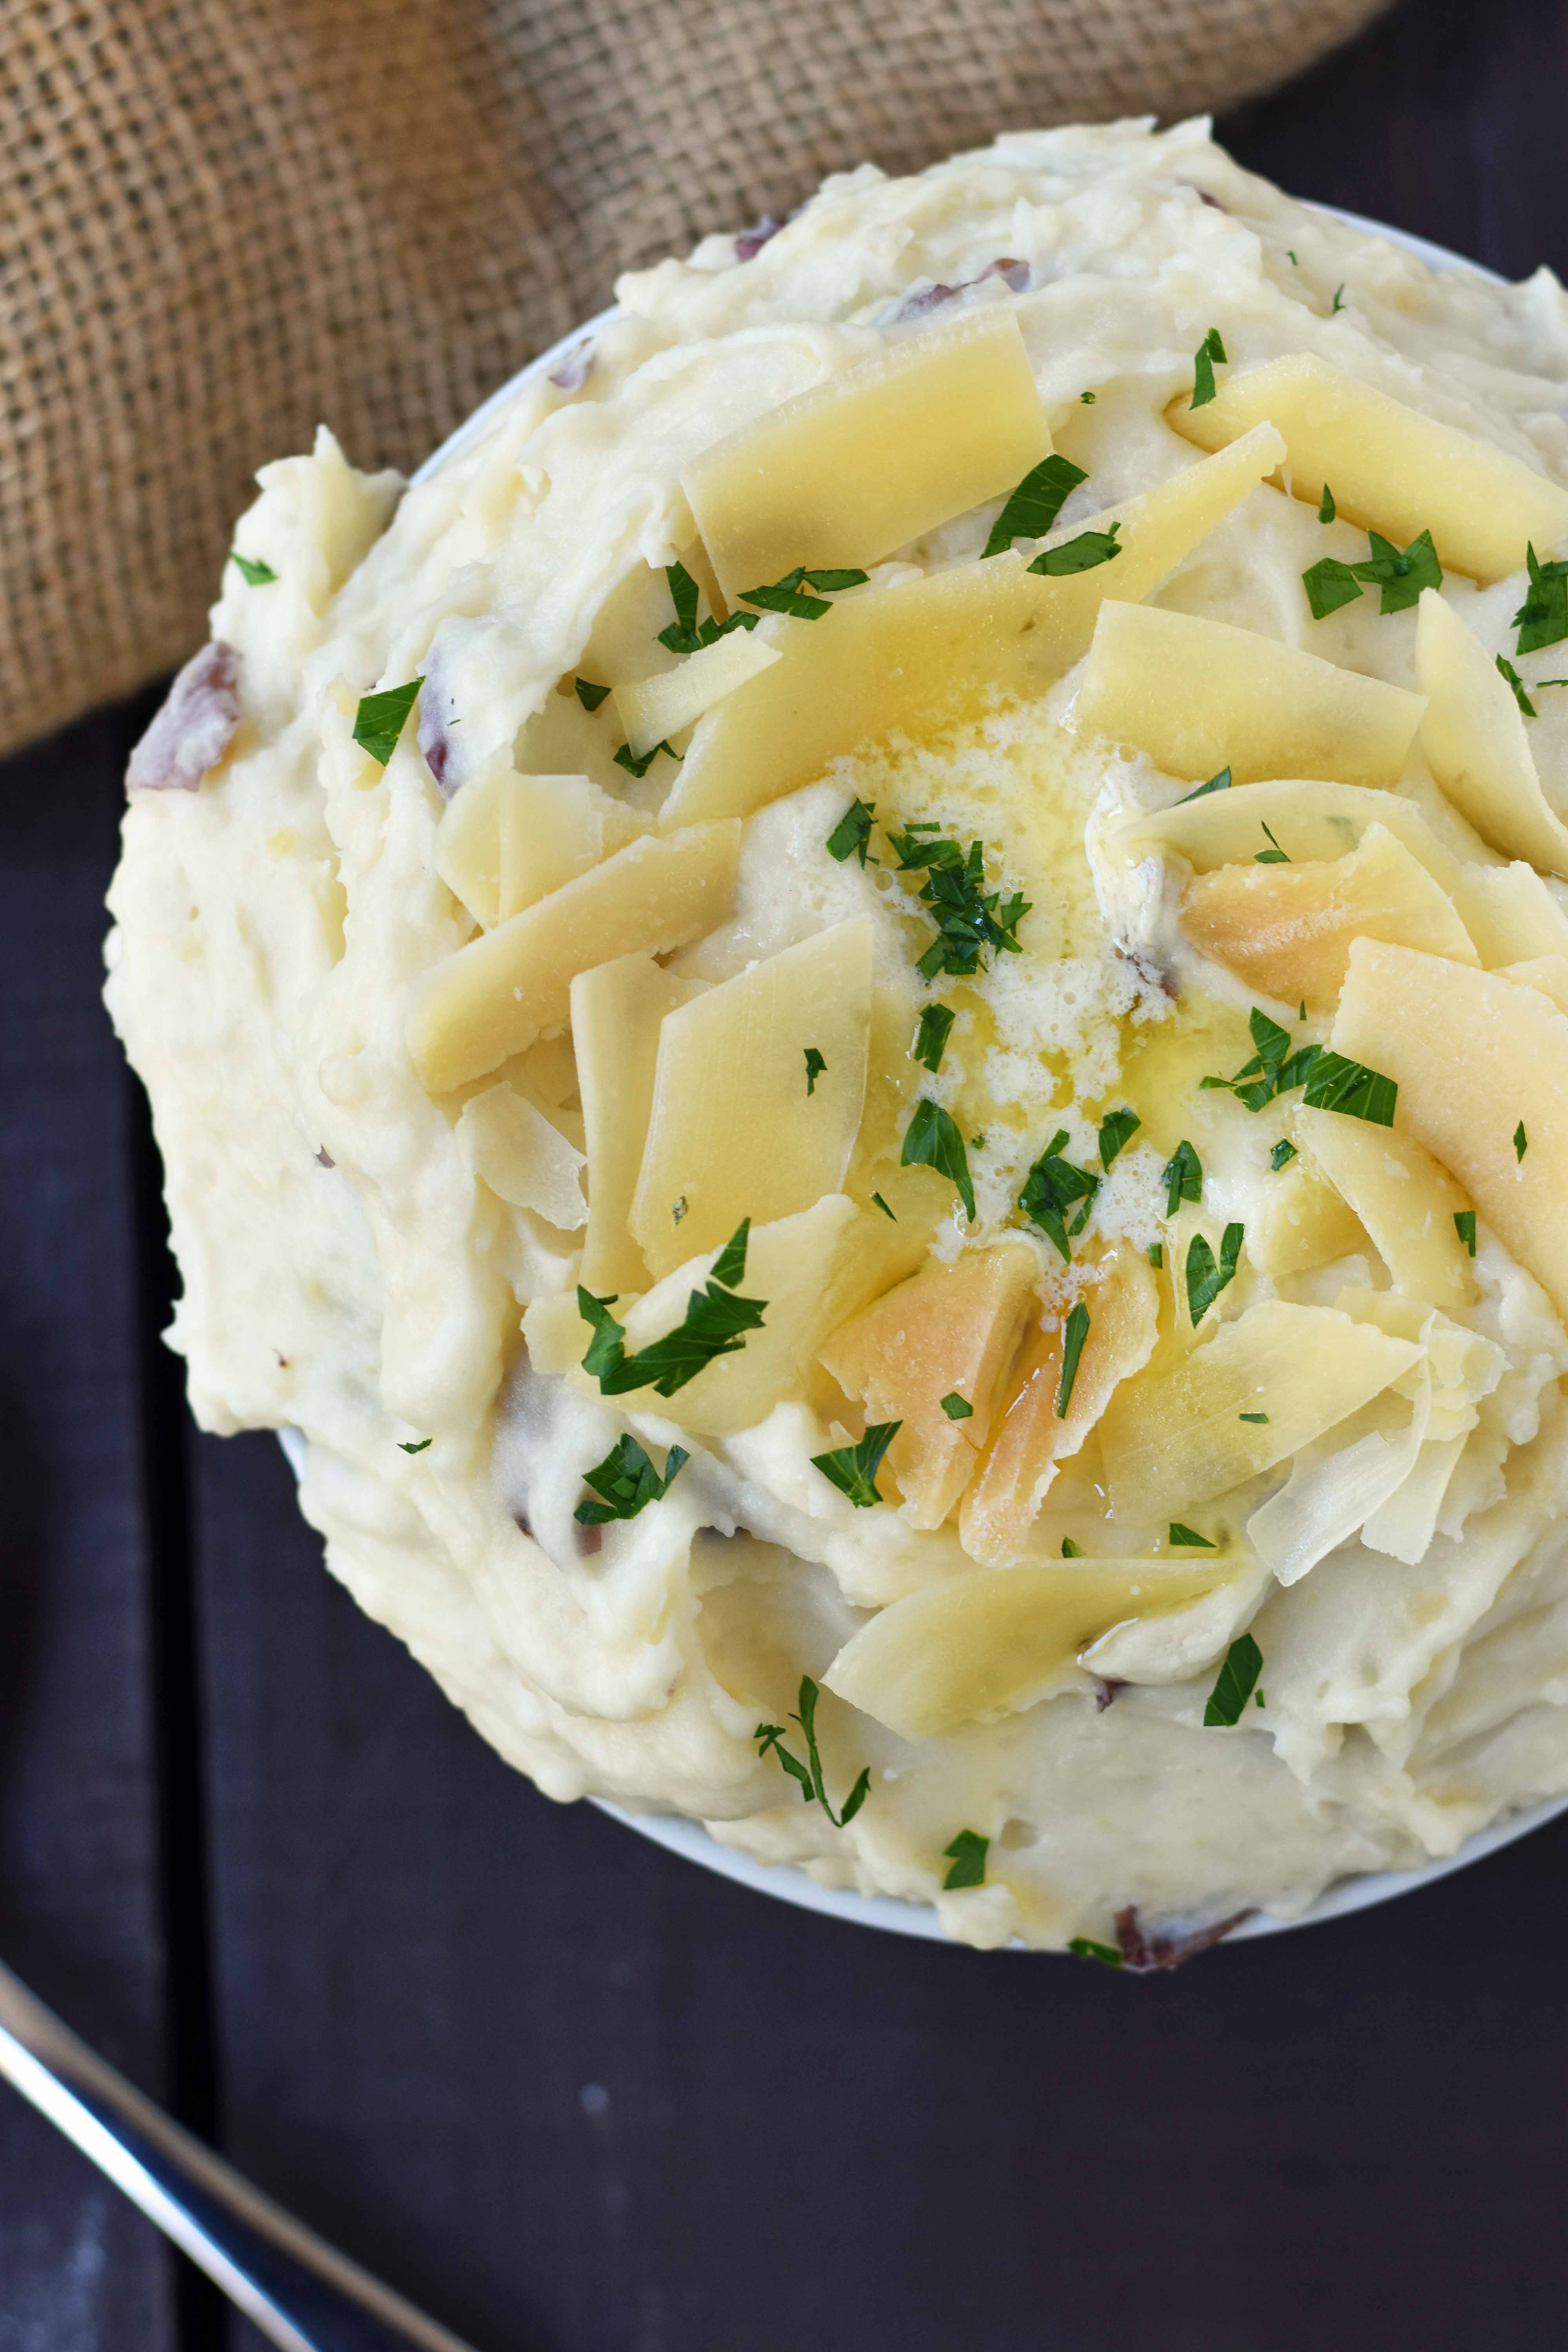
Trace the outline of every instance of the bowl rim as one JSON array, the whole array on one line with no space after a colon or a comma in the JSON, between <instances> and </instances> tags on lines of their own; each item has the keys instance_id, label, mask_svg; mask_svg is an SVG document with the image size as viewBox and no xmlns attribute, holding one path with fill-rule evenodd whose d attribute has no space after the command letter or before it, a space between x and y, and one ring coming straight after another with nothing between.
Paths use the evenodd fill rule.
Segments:
<instances>
[{"instance_id":1,"label":"bowl rim","mask_svg":"<svg viewBox=\"0 0 1568 2352\"><path fill-rule=\"evenodd\" d=\"M804 1909L865 1927L952 1946L934 1906L820 1885L798 1864L768 1864L715 1836L700 1820L667 1812L637 1811L604 1797L589 1797L595 1809L668 1851L746 1887ZM1568 1810L1567 1794L1514 1811L1464 1841L1455 1852L1408 1870L1357 1873L1332 1882L1297 1915L1286 1917L1260 1910L1249 1915L1225 1940L1234 1945L1353 1914L1434 1884L1501 1850ZM410 485L419 485L469 443L519 391L588 343L619 311L612 303L538 354L482 402L414 471ZM1309 202L1305 207L1355 230L1386 239L1442 272L1467 271L1492 284L1506 283L1500 274L1414 233L1336 206ZM279 1434L298 1477L304 1455L300 1433L289 1429ZM1016 1942L1003 1948L1063 1958L1064 1953Z\"/></svg>"}]
</instances>

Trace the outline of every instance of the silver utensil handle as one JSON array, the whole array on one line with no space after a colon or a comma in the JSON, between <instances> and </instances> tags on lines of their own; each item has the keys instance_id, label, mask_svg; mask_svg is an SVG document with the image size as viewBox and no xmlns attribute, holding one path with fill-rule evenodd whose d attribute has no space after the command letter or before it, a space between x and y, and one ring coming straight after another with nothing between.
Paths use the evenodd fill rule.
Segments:
<instances>
[{"instance_id":1,"label":"silver utensil handle","mask_svg":"<svg viewBox=\"0 0 1568 2352\"><path fill-rule=\"evenodd\" d=\"M205 2272L273 2343L290 2352L468 2352L468 2347L310 2231L155 2106L74 2034L7 1969L0 1966L0 2074L56 2125Z\"/></svg>"}]
</instances>

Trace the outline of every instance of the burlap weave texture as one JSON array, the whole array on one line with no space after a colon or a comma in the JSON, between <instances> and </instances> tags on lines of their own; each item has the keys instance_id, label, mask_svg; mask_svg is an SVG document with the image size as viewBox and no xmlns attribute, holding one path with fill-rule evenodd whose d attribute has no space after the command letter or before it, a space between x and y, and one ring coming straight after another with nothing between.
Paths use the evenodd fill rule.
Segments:
<instances>
[{"instance_id":1,"label":"burlap weave texture","mask_svg":"<svg viewBox=\"0 0 1568 2352\"><path fill-rule=\"evenodd\" d=\"M1225 106L1286 78L1376 14L1384 0L5 0L0 62L0 347L5 407L0 464L0 750L30 739L175 663L200 636L231 525L258 463L308 445L317 420L331 422L357 464L409 466L531 353L605 302L616 270L795 204L826 173L867 159L906 172L1007 127Z\"/></svg>"}]
</instances>

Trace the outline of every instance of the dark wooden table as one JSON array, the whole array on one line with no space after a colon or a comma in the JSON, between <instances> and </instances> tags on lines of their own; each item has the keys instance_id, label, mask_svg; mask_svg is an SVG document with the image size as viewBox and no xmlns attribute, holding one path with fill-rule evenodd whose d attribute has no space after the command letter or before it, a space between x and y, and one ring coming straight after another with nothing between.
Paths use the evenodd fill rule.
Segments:
<instances>
[{"instance_id":1,"label":"dark wooden table","mask_svg":"<svg viewBox=\"0 0 1568 2352\"><path fill-rule=\"evenodd\" d=\"M171 1291L148 1129L98 1003L100 936L132 710L97 716L0 772L0 1951L98 2044L300 2211L490 2352L728 2352L808 2342L819 2352L1157 2346L1160 2352L1416 2352L1564 2340L1568 2042L1563 2029L1568 1820L1447 1884L1363 1917L1217 1954L1174 1978L1132 1982L1058 1959L978 1956L876 1936L773 1905L678 1862L586 1808L557 1809L501 1767L401 1651L325 1575L273 1440L197 1438L158 1335ZM1568 24L1564 0L1412 0L1352 49L1225 127L1240 157L1295 190L1405 226L1512 273L1568 260L1562 159ZM45 2124L0 2090L0 2352L200 2352L258 2343Z\"/></svg>"}]
</instances>

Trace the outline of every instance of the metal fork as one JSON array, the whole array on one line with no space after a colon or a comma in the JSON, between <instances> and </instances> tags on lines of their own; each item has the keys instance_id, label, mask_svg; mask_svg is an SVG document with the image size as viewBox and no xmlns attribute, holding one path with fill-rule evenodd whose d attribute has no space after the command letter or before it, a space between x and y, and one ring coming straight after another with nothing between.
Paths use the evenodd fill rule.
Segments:
<instances>
[{"instance_id":1,"label":"metal fork","mask_svg":"<svg viewBox=\"0 0 1568 2352\"><path fill-rule=\"evenodd\" d=\"M7 1969L0 1965L0 2074L49 2119L205 2272L272 2343L292 2352L468 2352L467 2346L309 2231L159 2109L74 2034Z\"/></svg>"}]
</instances>

